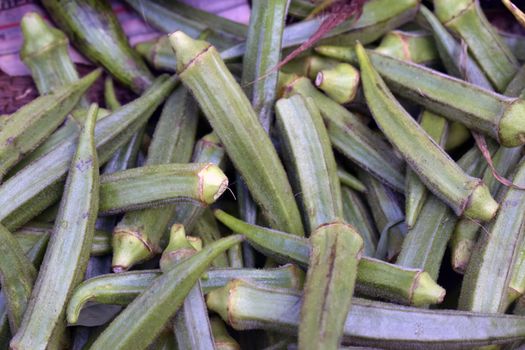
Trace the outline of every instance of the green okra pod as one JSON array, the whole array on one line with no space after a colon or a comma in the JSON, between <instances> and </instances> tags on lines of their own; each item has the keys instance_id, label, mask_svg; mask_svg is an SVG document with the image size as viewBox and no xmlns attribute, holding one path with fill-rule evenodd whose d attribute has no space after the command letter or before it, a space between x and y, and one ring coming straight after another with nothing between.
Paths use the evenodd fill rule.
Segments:
<instances>
[{"instance_id":1,"label":"green okra pod","mask_svg":"<svg viewBox=\"0 0 525 350\"><path fill-rule=\"evenodd\" d=\"M337 349L342 336L345 319L351 304L351 300L348 296L353 294L357 272L357 268L363 248L363 241L359 234L350 226L341 222L334 222L320 226L312 232L309 239L312 246L303 294L300 322L298 332L298 344L301 349Z\"/></svg>"},{"instance_id":2,"label":"green okra pod","mask_svg":"<svg viewBox=\"0 0 525 350\"><path fill-rule=\"evenodd\" d=\"M83 94L94 82L101 75L101 70L96 70L80 80L71 83L57 90L52 94L39 97L23 107L13 114L7 117L2 124L2 128L0 132L0 174L3 175L26 154L33 150L45 140L64 120L67 115L77 104Z\"/></svg>"},{"instance_id":3,"label":"green okra pod","mask_svg":"<svg viewBox=\"0 0 525 350\"><path fill-rule=\"evenodd\" d=\"M337 175L337 168L327 132L318 109L311 98L309 100L297 95L287 99L280 99L276 104L277 125L283 144L283 151L286 165L291 176L294 192L300 194L300 200L305 227L308 232L313 232L321 225L334 221L342 217L342 206L340 184Z\"/></svg>"},{"instance_id":4,"label":"green okra pod","mask_svg":"<svg viewBox=\"0 0 525 350\"><path fill-rule=\"evenodd\" d=\"M242 241L242 236L237 235L224 238L204 248L200 251L177 265L157 279L118 316L109 325L93 344L91 349L126 349L133 348L140 349L144 348L155 339L166 323L180 307L189 291L216 256ZM134 320L132 327L130 329L129 320Z\"/></svg>"},{"instance_id":5,"label":"green okra pod","mask_svg":"<svg viewBox=\"0 0 525 350\"><path fill-rule=\"evenodd\" d=\"M204 41L196 41L181 32L175 32L169 36L177 58L177 70L182 81L193 94L212 126L224 145L229 157L243 178L256 203L260 205L263 214L269 221L271 225L302 236L303 230L300 215L283 167L271 142L258 120L254 111L244 93L224 64L215 48Z\"/></svg>"},{"instance_id":6,"label":"green okra pod","mask_svg":"<svg viewBox=\"0 0 525 350\"><path fill-rule=\"evenodd\" d=\"M434 11L438 19L451 31L464 40L469 50L487 76L498 91L503 91L514 76L517 70L517 60L505 43L498 35L483 13L478 0L434 0Z\"/></svg>"},{"instance_id":7,"label":"green okra pod","mask_svg":"<svg viewBox=\"0 0 525 350\"><path fill-rule=\"evenodd\" d=\"M117 79L137 93L143 92L153 81L153 77L139 55L130 47L126 36L110 6L109 2L92 0L80 1L44 0L43 4L51 16L65 32L75 46L80 51L88 58L104 67Z\"/></svg>"},{"instance_id":8,"label":"green okra pod","mask_svg":"<svg viewBox=\"0 0 525 350\"><path fill-rule=\"evenodd\" d=\"M286 94L299 94L306 98L311 97L319 109L327 129L333 147L354 162L388 185L397 190L402 191L404 179L403 172L403 163L386 142L363 123L353 114L317 90L307 78L294 78L285 86Z\"/></svg>"},{"instance_id":9,"label":"green okra pod","mask_svg":"<svg viewBox=\"0 0 525 350\"><path fill-rule=\"evenodd\" d=\"M198 119L198 111L193 100L186 89L182 86L177 88L173 94L166 101L150 145L146 165L152 165L170 163L184 163L190 160L194 142ZM127 270L136 263L147 259L161 251L159 244L162 236L167 228L176 208L172 205L159 208L151 208L139 211L127 212L114 229L114 237L113 242L114 252L112 264L115 271Z\"/></svg>"},{"instance_id":10,"label":"green okra pod","mask_svg":"<svg viewBox=\"0 0 525 350\"><path fill-rule=\"evenodd\" d=\"M135 47L136 51L139 52L149 65L154 68L158 70L165 71L175 71L176 62L174 53L169 42L168 36L164 35L161 37L144 42L138 43Z\"/></svg>"},{"instance_id":11,"label":"green okra pod","mask_svg":"<svg viewBox=\"0 0 525 350\"><path fill-rule=\"evenodd\" d=\"M70 167L63 197L56 222L53 236L50 241L31 298L20 327L11 341L10 346L16 349L44 349L55 346L59 343L65 329L64 318L67 300L71 292L82 279L87 266L98 208L98 199L99 179L97 154L95 145L94 134L98 106L94 103L90 108L86 121L78 140L78 145Z\"/></svg>"},{"instance_id":12,"label":"green okra pod","mask_svg":"<svg viewBox=\"0 0 525 350\"><path fill-rule=\"evenodd\" d=\"M366 192L366 186L356 177L352 174L348 172L341 167L338 167L337 172L341 185L347 186L353 190L360 192Z\"/></svg>"},{"instance_id":13,"label":"green okra pod","mask_svg":"<svg viewBox=\"0 0 525 350\"><path fill-rule=\"evenodd\" d=\"M525 325L522 317L446 310L427 310L378 302L353 297L352 308L347 317L344 328L343 344L351 344L401 350L412 348L437 349L454 349L469 348L485 345L509 343L525 339ZM296 334L299 320L301 294L296 291L263 287L236 279L223 289L210 294L207 299L209 308L219 313L227 323L237 330L262 329L276 331L281 333Z\"/></svg>"},{"instance_id":14,"label":"green okra pod","mask_svg":"<svg viewBox=\"0 0 525 350\"><path fill-rule=\"evenodd\" d=\"M193 234L201 238L204 245L208 245L221 238L221 233L217 222L213 214L210 209L206 209L202 211L201 210L198 218L193 226ZM225 267L229 266L228 257L224 254L220 254L214 261L211 266L218 267Z\"/></svg>"},{"instance_id":15,"label":"green okra pod","mask_svg":"<svg viewBox=\"0 0 525 350\"><path fill-rule=\"evenodd\" d=\"M335 101L341 104L346 104L352 102L356 96L358 90L360 79L359 72L351 65L345 63L341 63L331 69L322 69L317 75L315 79L315 85L322 90L331 98Z\"/></svg>"},{"instance_id":16,"label":"green okra pod","mask_svg":"<svg viewBox=\"0 0 525 350\"><path fill-rule=\"evenodd\" d=\"M19 230L13 233L14 237L18 242L23 251L26 256L33 264L37 268L40 266L48 244L49 234L34 234L30 230L29 234L26 230Z\"/></svg>"},{"instance_id":17,"label":"green okra pod","mask_svg":"<svg viewBox=\"0 0 525 350\"><path fill-rule=\"evenodd\" d=\"M370 296L407 304L420 305L432 303L438 303L442 301L445 293L444 289L437 285L425 271L402 267L366 257L362 257L358 266L356 281L356 290ZM293 261L307 267L311 248L308 240L282 232L246 223L231 216L220 210L216 210L215 215L222 223L235 232L242 233L256 249L278 261L286 262Z\"/></svg>"},{"instance_id":18,"label":"green okra pod","mask_svg":"<svg viewBox=\"0 0 525 350\"><path fill-rule=\"evenodd\" d=\"M486 221L491 219L498 209L498 204L491 196L487 187L478 179L466 175L456 163L434 142L429 137L395 99L379 75L374 69L370 60L364 48L358 43L356 50L360 63L365 96L375 120L389 139L403 155L405 159L412 169L433 193L448 204L458 216L463 214L472 218Z\"/></svg>"},{"instance_id":19,"label":"green okra pod","mask_svg":"<svg viewBox=\"0 0 525 350\"><path fill-rule=\"evenodd\" d=\"M72 133L64 137L64 139L46 153L4 182L0 188L0 220L11 229L21 226L59 199L62 192L64 178L75 150L76 133ZM95 129L95 139L100 164L106 162L117 148L125 144L131 137L147 120L156 108L172 90L177 82L176 78L168 79L162 75L141 97L117 110L109 116L97 122ZM40 174L36 178L34 174Z\"/></svg>"},{"instance_id":20,"label":"green okra pod","mask_svg":"<svg viewBox=\"0 0 525 350\"><path fill-rule=\"evenodd\" d=\"M508 285L505 299L507 304L507 306L513 303L525 293L525 252L523 240L516 254L515 259L513 262L512 271Z\"/></svg>"},{"instance_id":21,"label":"green okra pod","mask_svg":"<svg viewBox=\"0 0 525 350\"><path fill-rule=\"evenodd\" d=\"M420 31L410 32L399 30L394 30L385 35L378 46L378 47L374 50L383 54L403 60L413 62L419 64L428 64L438 60L439 58L435 43L432 37L428 32Z\"/></svg>"},{"instance_id":22,"label":"green okra pod","mask_svg":"<svg viewBox=\"0 0 525 350\"><path fill-rule=\"evenodd\" d=\"M210 322L213 335L215 342L215 348L218 350L241 350L240 346L235 339L230 336L227 330L224 322L219 318L219 317L215 316L210 318Z\"/></svg>"},{"instance_id":23,"label":"green okra pod","mask_svg":"<svg viewBox=\"0 0 525 350\"><path fill-rule=\"evenodd\" d=\"M309 55L294 59L288 63L281 69L283 73L290 74L294 74L306 77L314 81L319 72L323 70L333 69L340 63L336 60L324 57L317 55Z\"/></svg>"}]
</instances>

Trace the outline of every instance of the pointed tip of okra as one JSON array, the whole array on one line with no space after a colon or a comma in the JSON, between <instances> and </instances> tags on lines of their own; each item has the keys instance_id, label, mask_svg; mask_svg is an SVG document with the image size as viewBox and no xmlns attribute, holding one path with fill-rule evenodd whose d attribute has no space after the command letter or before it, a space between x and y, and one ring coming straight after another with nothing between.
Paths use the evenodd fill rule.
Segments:
<instances>
[{"instance_id":1,"label":"pointed tip of okra","mask_svg":"<svg viewBox=\"0 0 525 350\"><path fill-rule=\"evenodd\" d=\"M454 271L460 274L465 274L474 246L474 240L460 240L455 246L451 253L451 264Z\"/></svg>"},{"instance_id":2,"label":"pointed tip of okra","mask_svg":"<svg viewBox=\"0 0 525 350\"><path fill-rule=\"evenodd\" d=\"M20 24L24 39L23 45L20 54L23 59L44 50L53 44L58 45L67 45L68 41L66 35L59 30L48 25L40 15L35 12L28 12L23 16Z\"/></svg>"},{"instance_id":3,"label":"pointed tip of okra","mask_svg":"<svg viewBox=\"0 0 525 350\"><path fill-rule=\"evenodd\" d=\"M431 304L437 304L442 302L446 294L446 290L437 284L431 277L427 272L422 271L418 276L413 286L410 304L416 306L421 306Z\"/></svg>"},{"instance_id":4,"label":"pointed tip of okra","mask_svg":"<svg viewBox=\"0 0 525 350\"><path fill-rule=\"evenodd\" d=\"M360 77L358 70L349 64L345 63L342 63L330 69L324 69L318 72L315 81L315 85L335 101L340 104L345 104L353 101L357 93L359 85Z\"/></svg>"},{"instance_id":5,"label":"pointed tip of okra","mask_svg":"<svg viewBox=\"0 0 525 350\"><path fill-rule=\"evenodd\" d=\"M481 181L474 189L469 198L464 211L462 214L473 219L477 219L483 221L488 221L492 219L495 215L499 208L499 204L493 199L487 186Z\"/></svg>"},{"instance_id":6,"label":"pointed tip of okra","mask_svg":"<svg viewBox=\"0 0 525 350\"><path fill-rule=\"evenodd\" d=\"M525 144L525 120L523 117L525 114L525 101L517 97L509 106L505 111L499 122L498 140L501 145L505 147L516 147Z\"/></svg>"},{"instance_id":7,"label":"pointed tip of okra","mask_svg":"<svg viewBox=\"0 0 525 350\"><path fill-rule=\"evenodd\" d=\"M139 233L128 230L117 230L113 234L112 242L113 250L112 268L115 273L118 273L126 271L134 265L151 257L154 253L154 251L150 244L139 237Z\"/></svg>"},{"instance_id":8,"label":"pointed tip of okra","mask_svg":"<svg viewBox=\"0 0 525 350\"><path fill-rule=\"evenodd\" d=\"M169 35L169 40L173 49L175 53L176 59L176 69L179 74L200 54L205 51L211 46L208 42L200 40L196 40L181 31L177 31Z\"/></svg>"},{"instance_id":9,"label":"pointed tip of okra","mask_svg":"<svg viewBox=\"0 0 525 350\"><path fill-rule=\"evenodd\" d=\"M185 227L181 224L173 224L170 230L169 242L167 246L164 250L160 259L160 267L162 271L166 271L168 269L172 267L177 263L186 258L194 254L196 250L190 241L188 236L186 236Z\"/></svg>"},{"instance_id":10,"label":"pointed tip of okra","mask_svg":"<svg viewBox=\"0 0 525 350\"><path fill-rule=\"evenodd\" d=\"M199 183L200 198L203 203L207 204L211 204L217 200L224 192L228 187L228 179L219 167L211 163L209 163L198 173Z\"/></svg>"}]
</instances>

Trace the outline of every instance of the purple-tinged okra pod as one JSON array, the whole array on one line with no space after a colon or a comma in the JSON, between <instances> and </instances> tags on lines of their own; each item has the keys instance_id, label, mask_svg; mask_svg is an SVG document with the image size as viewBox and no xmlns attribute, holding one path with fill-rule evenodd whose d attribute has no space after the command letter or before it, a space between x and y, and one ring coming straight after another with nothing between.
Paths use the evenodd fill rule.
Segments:
<instances>
[{"instance_id":1,"label":"purple-tinged okra pod","mask_svg":"<svg viewBox=\"0 0 525 350\"><path fill-rule=\"evenodd\" d=\"M438 19L443 23L446 28L450 30L462 39L467 45L469 51L478 63L497 91L503 91L516 73L518 68L517 64L517 60L503 40L498 35L483 13L478 0L433 0L434 11Z\"/></svg>"},{"instance_id":2,"label":"purple-tinged okra pod","mask_svg":"<svg viewBox=\"0 0 525 350\"><path fill-rule=\"evenodd\" d=\"M457 215L463 215L476 219L487 221L493 217L499 208L498 204L491 196L489 190L480 179L468 176L461 169L420 127L395 99L386 85L374 68L364 48L359 43L355 48L359 59L365 95L374 118L383 132L402 154L409 165L427 187L437 196L448 204Z\"/></svg>"},{"instance_id":3,"label":"purple-tinged okra pod","mask_svg":"<svg viewBox=\"0 0 525 350\"><path fill-rule=\"evenodd\" d=\"M399 350L412 349L420 349L443 350L468 348L485 345L509 343L525 339L525 324L522 317L446 310L428 310L372 301L353 297L353 306L346 319L342 341L345 345L350 344ZM269 288L236 279L224 288L209 294L207 299L208 307L219 314L227 323L237 330L260 329L270 330L288 334L296 334L299 320L301 293L293 290Z\"/></svg>"},{"instance_id":4,"label":"purple-tinged okra pod","mask_svg":"<svg viewBox=\"0 0 525 350\"><path fill-rule=\"evenodd\" d=\"M88 58L104 67L117 79L137 93L143 92L154 81L153 77L139 55L130 47L125 34L107 0L99 1L92 0L80 1L44 0L43 4L51 16L67 34L76 48Z\"/></svg>"},{"instance_id":5,"label":"purple-tinged okra pod","mask_svg":"<svg viewBox=\"0 0 525 350\"><path fill-rule=\"evenodd\" d=\"M441 302L445 294L445 290L436 284L428 274L421 270L402 267L367 257L362 257L358 264L356 283L356 291L368 296L416 306ZM231 216L220 210L216 210L215 215L222 223L235 232L242 233L255 248L264 254L280 262L288 262L292 261L304 266L308 264L311 247L307 239L282 232L246 223Z\"/></svg>"},{"instance_id":6,"label":"purple-tinged okra pod","mask_svg":"<svg viewBox=\"0 0 525 350\"><path fill-rule=\"evenodd\" d=\"M311 97L319 109L327 129L333 147L354 162L380 180L398 191L402 191L404 187L404 168L402 160L395 154L390 145L375 133L352 113L316 89L308 79L303 77L298 77L290 81L285 87L285 95L299 94L306 98Z\"/></svg>"},{"instance_id":7,"label":"purple-tinged okra pod","mask_svg":"<svg viewBox=\"0 0 525 350\"><path fill-rule=\"evenodd\" d=\"M347 186L353 190L360 192L366 192L366 187L357 177L343 169L342 167L338 166L337 172L341 185Z\"/></svg>"},{"instance_id":8,"label":"purple-tinged okra pod","mask_svg":"<svg viewBox=\"0 0 525 350\"><path fill-rule=\"evenodd\" d=\"M459 302L459 307L464 310L483 312L504 312L507 306L507 297L508 287L512 274L513 262L517 260L524 239L523 228L525 217L525 192L520 189L509 187L503 197L501 203L501 210L488 228L482 232L478 243L474 249L463 280ZM522 158L512 182L519 186L525 185L525 162Z\"/></svg>"},{"instance_id":9,"label":"purple-tinged okra pod","mask_svg":"<svg viewBox=\"0 0 525 350\"><path fill-rule=\"evenodd\" d=\"M78 140L77 150L72 160L53 234L50 240L31 298L20 327L11 341L10 346L15 349L42 349L52 348L59 343L65 331L64 316L68 298L73 290L81 281L87 266L94 230L94 225L98 210L99 175L97 153L95 145L94 134L98 106L94 104L90 106L87 118Z\"/></svg>"},{"instance_id":10,"label":"purple-tinged okra pod","mask_svg":"<svg viewBox=\"0 0 525 350\"><path fill-rule=\"evenodd\" d=\"M315 85L335 101L340 104L346 104L352 102L356 96L360 81L359 71L349 64L345 63L341 63L333 68L319 71L315 79Z\"/></svg>"},{"instance_id":11,"label":"purple-tinged okra pod","mask_svg":"<svg viewBox=\"0 0 525 350\"><path fill-rule=\"evenodd\" d=\"M223 144L229 157L244 180L253 197L272 227L280 228L299 235L304 235L300 214L282 164L269 137L260 123L248 99L225 65L215 48L206 42L192 39L182 32L176 32L170 35L170 41L176 54L179 78L192 93Z\"/></svg>"},{"instance_id":12,"label":"purple-tinged okra pod","mask_svg":"<svg viewBox=\"0 0 525 350\"><path fill-rule=\"evenodd\" d=\"M62 192L64 179L75 150L77 136L73 133L69 135L48 152L30 164L3 183L0 189L0 219L5 226L12 230L24 224L59 199ZM141 97L117 110L109 116L98 121L95 127L95 139L100 165L108 160L116 149L124 145L139 128L144 125L155 109L166 97L177 83L177 79L160 76L156 81ZM34 174L40 174L36 178Z\"/></svg>"},{"instance_id":13,"label":"purple-tinged okra pod","mask_svg":"<svg viewBox=\"0 0 525 350\"><path fill-rule=\"evenodd\" d=\"M161 331L165 325L181 306L187 294L212 261L221 253L242 241L242 236L234 235L222 239L213 243L161 275L120 314L115 318L93 344L91 349L116 349L143 348L150 344ZM133 324L130 328L129 320L133 320Z\"/></svg>"},{"instance_id":14,"label":"purple-tinged okra pod","mask_svg":"<svg viewBox=\"0 0 525 350\"><path fill-rule=\"evenodd\" d=\"M156 165L170 163L185 163L189 161L194 144L198 118L198 111L192 98L189 93L184 87L180 86L175 91L166 101L150 145L146 165ZM147 259L161 251L159 244L176 209L174 205L170 205L160 208L152 208L139 211L127 212L114 229L113 247L114 251L112 265L114 270L120 272L129 268L139 262Z\"/></svg>"},{"instance_id":15,"label":"purple-tinged okra pod","mask_svg":"<svg viewBox=\"0 0 525 350\"><path fill-rule=\"evenodd\" d=\"M215 350L241 350L240 346L235 339L230 336L226 328L226 326L223 320L216 316L210 317L210 322L213 335L215 343Z\"/></svg>"}]
</instances>

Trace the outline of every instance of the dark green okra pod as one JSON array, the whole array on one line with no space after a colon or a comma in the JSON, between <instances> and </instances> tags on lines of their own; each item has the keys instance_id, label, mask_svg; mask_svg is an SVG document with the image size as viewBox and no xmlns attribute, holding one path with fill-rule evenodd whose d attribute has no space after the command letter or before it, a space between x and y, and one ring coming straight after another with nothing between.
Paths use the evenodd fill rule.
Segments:
<instances>
[{"instance_id":1,"label":"dark green okra pod","mask_svg":"<svg viewBox=\"0 0 525 350\"><path fill-rule=\"evenodd\" d=\"M281 228L299 235L303 234L301 218L283 167L271 142L260 123L246 96L224 64L215 48L206 42L193 40L182 32L175 32L169 36L177 58L177 70L182 81L193 94L212 126L224 145L229 157L245 181L256 203L260 205L263 214L273 227Z\"/></svg>"},{"instance_id":2,"label":"dark green okra pod","mask_svg":"<svg viewBox=\"0 0 525 350\"><path fill-rule=\"evenodd\" d=\"M95 103L90 108L84 127L79 137L77 149L70 166L63 197L54 230L45 255L43 265L40 270L31 299L21 325L11 341L11 347L17 349L43 349L52 348L58 345L65 330L64 318L68 297L76 286L82 279L87 266L98 208L98 192L99 184L98 161L94 138L94 132L98 107Z\"/></svg>"}]
</instances>

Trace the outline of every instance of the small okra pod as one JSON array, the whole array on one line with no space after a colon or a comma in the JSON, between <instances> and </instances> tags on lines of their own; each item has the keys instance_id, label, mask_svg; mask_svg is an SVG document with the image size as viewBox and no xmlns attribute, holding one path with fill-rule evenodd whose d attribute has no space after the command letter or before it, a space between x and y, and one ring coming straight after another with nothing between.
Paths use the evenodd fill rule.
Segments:
<instances>
[{"instance_id":1,"label":"small okra pod","mask_svg":"<svg viewBox=\"0 0 525 350\"><path fill-rule=\"evenodd\" d=\"M356 290L366 295L402 303L418 305L442 302L445 293L444 289L437 285L425 271L406 268L363 256L358 265L356 281ZM286 262L293 261L307 267L311 246L306 239L282 232L246 223L231 216L220 210L216 210L215 215L222 223L234 231L244 234L248 240L256 249L278 261Z\"/></svg>"},{"instance_id":2,"label":"small okra pod","mask_svg":"<svg viewBox=\"0 0 525 350\"><path fill-rule=\"evenodd\" d=\"M258 119L248 99L225 65L215 48L206 42L192 39L182 32L176 32L170 35L170 41L176 54L177 62L177 70L182 81L193 94L213 128L224 145L229 157L244 180L251 194L272 226L300 235L304 233L298 208L282 164L272 143Z\"/></svg>"},{"instance_id":3,"label":"small okra pod","mask_svg":"<svg viewBox=\"0 0 525 350\"><path fill-rule=\"evenodd\" d=\"M306 98L311 97L319 109L325 124L333 147L354 162L380 180L398 191L402 191L404 179L403 173L404 169L403 163L388 144L353 114L343 107L316 89L308 79L302 77L291 80L285 87L286 95L299 94Z\"/></svg>"},{"instance_id":4,"label":"small okra pod","mask_svg":"<svg viewBox=\"0 0 525 350\"><path fill-rule=\"evenodd\" d=\"M474 249L463 280L459 302L459 307L464 310L484 312L504 312L507 306L507 293L512 274L513 263L517 260L523 240L523 228L525 217L525 192L520 189L509 187L502 199L500 211L487 230L482 232L478 243ZM517 169L513 182L519 186L525 185L525 160L522 159Z\"/></svg>"},{"instance_id":5,"label":"small okra pod","mask_svg":"<svg viewBox=\"0 0 525 350\"><path fill-rule=\"evenodd\" d=\"M312 246L303 294L303 298L298 335L298 344L301 349L337 349L342 335L346 316L351 306L351 298L348 296L353 294L357 272L357 268L363 248L363 241L359 234L349 225L339 222L334 222L320 226L312 232L309 241Z\"/></svg>"},{"instance_id":6,"label":"small okra pod","mask_svg":"<svg viewBox=\"0 0 525 350\"><path fill-rule=\"evenodd\" d=\"M241 350L240 346L235 339L230 336L227 330L224 322L218 316L214 316L210 318L210 322L213 335L215 343L215 348L218 350Z\"/></svg>"},{"instance_id":7,"label":"small okra pod","mask_svg":"<svg viewBox=\"0 0 525 350\"><path fill-rule=\"evenodd\" d=\"M374 118L383 132L402 154L412 169L433 193L448 204L457 215L465 215L475 219L487 221L493 217L498 209L498 203L492 198L486 185L479 179L468 176L420 127L395 99L386 85L374 68L363 46L358 43L356 50L359 59L365 95Z\"/></svg>"},{"instance_id":8,"label":"small okra pod","mask_svg":"<svg viewBox=\"0 0 525 350\"><path fill-rule=\"evenodd\" d=\"M1 125L0 136L0 174L3 175L25 155L32 151L44 141L64 120L69 112L75 107L82 96L85 92L101 74L101 70L96 70L80 80L73 82L58 89L52 94L39 97L24 106L13 114L8 116Z\"/></svg>"},{"instance_id":9,"label":"small okra pod","mask_svg":"<svg viewBox=\"0 0 525 350\"><path fill-rule=\"evenodd\" d=\"M503 91L514 76L517 70L517 60L503 40L498 35L484 14L481 8L478 0L434 0L434 11L437 17L448 29L464 40L469 50L487 76L498 91Z\"/></svg>"},{"instance_id":10,"label":"small okra pod","mask_svg":"<svg viewBox=\"0 0 525 350\"><path fill-rule=\"evenodd\" d=\"M353 298L351 311L347 315L342 343L400 350L411 348L443 350L466 348L485 345L509 343L525 339L525 325L522 317L515 316L445 310L428 310ZM263 329L289 334L296 334L299 321L301 293L293 290L269 288L236 279L222 289L209 294L207 299L208 307L219 314L221 318L236 330Z\"/></svg>"},{"instance_id":11,"label":"small okra pod","mask_svg":"<svg viewBox=\"0 0 525 350\"><path fill-rule=\"evenodd\" d=\"M178 264L155 280L152 284L115 318L93 344L91 349L142 349L152 342L161 331L165 325L181 306L186 296L212 261L221 253L242 241L242 236L235 235L224 238L205 247L199 252ZM130 326L129 320L133 320L133 324Z\"/></svg>"},{"instance_id":12,"label":"small okra pod","mask_svg":"<svg viewBox=\"0 0 525 350\"><path fill-rule=\"evenodd\" d=\"M342 206L340 184L337 175L337 168L327 131L324 125L319 111L311 98L305 99L300 94L290 98L277 101L276 106L277 126L283 145L284 162L290 174L292 186L295 193L299 193L303 218L307 232L313 232L321 225L335 221L342 216Z\"/></svg>"},{"instance_id":13,"label":"small okra pod","mask_svg":"<svg viewBox=\"0 0 525 350\"><path fill-rule=\"evenodd\" d=\"M375 51L402 60L413 62L417 64L429 64L439 60L438 52L434 41L430 33L422 31L410 32L398 30L394 30L386 34L381 41L378 47L375 48Z\"/></svg>"},{"instance_id":14,"label":"small okra pod","mask_svg":"<svg viewBox=\"0 0 525 350\"><path fill-rule=\"evenodd\" d=\"M357 177L343 169L342 167L338 167L337 172L341 185L347 186L349 188L356 191L361 192L366 192L366 187Z\"/></svg>"},{"instance_id":15,"label":"small okra pod","mask_svg":"<svg viewBox=\"0 0 525 350\"><path fill-rule=\"evenodd\" d=\"M20 327L11 341L10 346L16 349L46 349L57 345L62 337L65 330L64 317L68 298L76 286L81 282L87 267L98 209L99 172L97 154L95 145L94 134L98 106L94 104L90 106L87 118L78 140L78 145L69 170L63 197L54 229L54 233L51 238L31 298Z\"/></svg>"},{"instance_id":16,"label":"small okra pod","mask_svg":"<svg viewBox=\"0 0 525 350\"><path fill-rule=\"evenodd\" d=\"M335 101L340 104L346 104L352 102L356 96L358 90L360 79L359 71L349 64L345 63L341 63L333 68L320 70L315 79L315 85Z\"/></svg>"}]
</instances>

